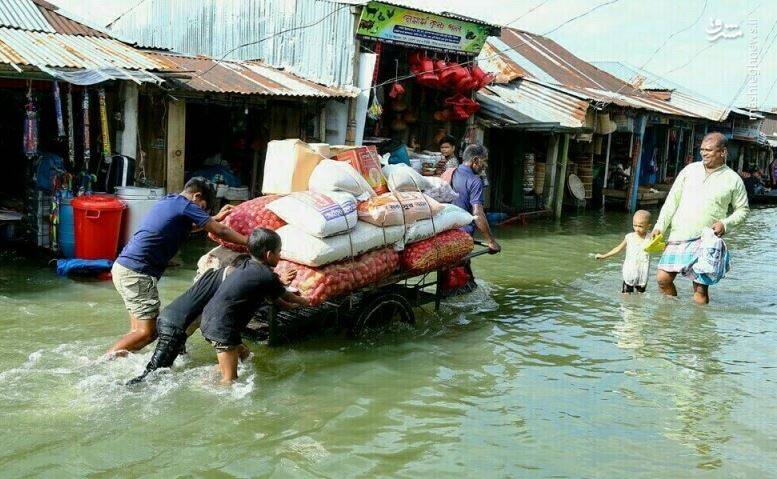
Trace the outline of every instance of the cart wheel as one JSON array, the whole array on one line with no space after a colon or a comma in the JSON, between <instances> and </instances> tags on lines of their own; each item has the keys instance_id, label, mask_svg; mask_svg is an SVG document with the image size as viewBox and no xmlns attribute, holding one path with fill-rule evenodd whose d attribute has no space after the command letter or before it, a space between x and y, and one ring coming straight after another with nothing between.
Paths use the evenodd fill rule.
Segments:
<instances>
[{"instance_id":1,"label":"cart wheel","mask_svg":"<svg viewBox=\"0 0 777 479\"><path fill-rule=\"evenodd\" d=\"M350 328L350 333L355 337L360 336L369 329L383 327L399 322L411 325L415 324L415 316L411 305L407 299L401 294L394 292L392 293L382 293L366 300L360 308Z\"/></svg>"}]
</instances>

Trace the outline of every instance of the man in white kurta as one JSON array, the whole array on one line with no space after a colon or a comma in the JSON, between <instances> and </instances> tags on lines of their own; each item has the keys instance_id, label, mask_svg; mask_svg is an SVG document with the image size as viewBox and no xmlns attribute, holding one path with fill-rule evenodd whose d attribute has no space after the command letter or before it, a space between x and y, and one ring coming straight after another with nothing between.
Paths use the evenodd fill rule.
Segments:
<instances>
[{"instance_id":1,"label":"man in white kurta","mask_svg":"<svg viewBox=\"0 0 777 479\"><path fill-rule=\"evenodd\" d=\"M695 274L691 266L697 260L703 228L710 227L719 238L729 232L744 220L749 211L745 187L739 175L725 164L727 154L726 139L723 134L715 132L705 136L700 149L703 161L689 164L678 175L662 208L652 236L668 231L667 248L659 262L657 276L658 288L666 295L677 296L674 281L678 272L693 281L694 299L698 304L707 304L709 300L708 287L716 281L710 281Z\"/></svg>"}]
</instances>

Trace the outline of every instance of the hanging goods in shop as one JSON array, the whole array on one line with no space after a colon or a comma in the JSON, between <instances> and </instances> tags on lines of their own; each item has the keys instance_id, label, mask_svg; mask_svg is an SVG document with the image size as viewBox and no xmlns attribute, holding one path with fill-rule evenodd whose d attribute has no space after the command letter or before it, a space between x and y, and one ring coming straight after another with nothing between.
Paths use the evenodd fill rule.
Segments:
<instances>
[{"instance_id":1,"label":"hanging goods in shop","mask_svg":"<svg viewBox=\"0 0 777 479\"><path fill-rule=\"evenodd\" d=\"M110 136L108 128L108 123L106 103L105 92L104 88L100 88L98 91L98 96L100 116L103 154L104 157L110 157L112 150L110 140Z\"/></svg>"},{"instance_id":2,"label":"hanging goods in shop","mask_svg":"<svg viewBox=\"0 0 777 479\"><path fill-rule=\"evenodd\" d=\"M75 152L74 131L73 108L72 85L69 85L67 95L67 121L68 127L67 131L68 141L68 160L71 165L74 165L75 161Z\"/></svg>"},{"instance_id":3,"label":"hanging goods in shop","mask_svg":"<svg viewBox=\"0 0 777 479\"><path fill-rule=\"evenodd\" d=\"M380 119L383 113L383 108L378 100L377 95L373 94L373 96L371 104L367 111L368 117L372 120L376 121Z\"/></svg>"},{"instance_id":4,"label":"hanging goods in shop","mask_svg":"<svg viewBox=\"0 0 777 479\"><path fill-rule=\"evenodd\" d=\"M476 81L476 85L474 89L477 90L481 89L491 83L495 78L494 74L484 72L478 65L473 65L470 70L472 78Z\"/></svg>"},{"instance_id":5,"label":"hanging goods in shop","mask_svg":"<svg viewBox=\"0 0 777 479\"><path fill-rule=\"evenodd\" d=\"M32 158L38 155L38 113L32 97L31 83L27 95L27 103L25 107L24 136L23 140L24 153L28 158Z\"/></svg>"},{"instance_id":6,"label":"hanging goods in shop","mask_svg":"<svg viewBox=\"0 0 777 479\"><path fill-rule=\"evenodd\" d=\"M52 92L54 99L54 106L56 119L57 129L57 133L59 137L64 137L65 133L61 99L59 85L55 79L52 84Z\"/></svg>"},{"instance_id":7,"label":"hanging goods in shop","mask_svg":"<svg viewBox=\"0 0 777 479\"><path fill-rule=\"evenodd\" d=\"M535 186L535 157L533 153L526 153L524 159L524 169L523 186L524 192L529 193L533 191Z\"/></svg>"},{"instance_id":8,"label":"hanging goods in shop","mask_svg":"<svg viewBox=\"0 0 777 479\"><path fill-rule=\"evenodd\" d=\"M477 102L459 93L446 99L445 103L450 106L451 113L450 118L456 120L466 120L480 109L480 106Z\"/></svg>"},{"instance_id":9,"label":"hanging goods in shop","mask_svg":"<svg viewBox=\"0 0 777 479\"><path fill-rule=\"evenodd\" d=\"M390 98L395 99L399 97L402 97L405 93L405 89L400 83L396 82L394 83L393 83L388 95Z\"/></svg>"},{"instance_id":10,"label":"hanging goods in shop","mask_svg":"<svg viewBox=\"0 0 777 479\"><path fill-rule=\"evenodd\" d=\"M84 171L88 173L89 169L90 153L90 137L89 132L90 128L89 113L89 97L88 90L84 89L82 106L83 114L84 138L84 150L83 155L84 159L84 163L83 167Z\"/></svg>"}]
</instances>

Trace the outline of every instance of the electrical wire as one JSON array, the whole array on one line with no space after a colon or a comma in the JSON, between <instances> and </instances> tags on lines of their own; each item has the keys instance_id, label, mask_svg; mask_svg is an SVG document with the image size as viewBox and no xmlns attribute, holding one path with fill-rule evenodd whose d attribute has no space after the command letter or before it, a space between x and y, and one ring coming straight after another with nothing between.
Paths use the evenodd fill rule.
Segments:
<instances>
[{"instance_id":1,"label":"electrical wire","mask_svg":"<svg viewBox=\"0 0 777 479\"><path fill-rule=\"evenodd\" d=\"M688 26L669 35L665 40L651 55L639 69L644 69L652 60L668 43L672 38L691 29L700 21L704 14L707 8L709 0L705 0L701 11L694 22Z\"/></svg>"},{"instance_id":2,"label":"electrical wire","mask_svg":"<svg viewBox=\"0 0 777 479\"><path fill-rule=\"evenodd\" d=\"M690 29L697 24L704 14L708 4L708 0L705 0L703 7L700 13L692 24L669 35L665 40L638 69L641 72L660 50L662 50L673 37ZM620 88L613 94L617 95L622 91L624 87L633 85L631 85L624 81ZM597 104L597 108L601 109L604 105L604 101L599 101ZM691 59L689 63L693 60Z\"/></svg>"},{"instance_id":3,"label":"electrical wire","mask_svg":"<svg viewBox=\"0 0 777 479\"><path fill-rule=\"evenodd\" d=\"M766 42L757 56L758 60L755 66L751 67L751 69L756 71L757 75L757 69L766 57L766 55L771 48L774 44L777 39L777 35L775 35L766 47ZM754 75L748 73L745 77L743 82L725 109L729 110L737 100L747 84ZM770 31L774 29L777 24L777 20L776 18Z\"/></svg>"},{"instance_id":4,"label":"electrical wire","mask_svg":"<svg viewBox=\"0 0 777 479\"><path fill-rule=\"evenodd\" d=\"M719 44L721 42L714 42L690 55L688 61L680 66L666 72L664 74L669 74L684 68L690 64L700 56L704 52ZM745 15L745 18L751 14L760 7L760 2L751 10Z\"/></svg>"},{"instance_id":5,"label":"electrical wire","mask_svg":"<svg viewBox=\"0 0 777 479\"><path fill-rule=\"evenodd\" d=\"M592 13L602 7L616 3L622 0L609 0L611 1L601 3L586 11L561 23L561 24L548 31L541 34L541 36L545 36L556 31L570 23L586 16ZM434 69L426 71L421 71L414 74L407 75L358 90L359 93L370 91L394 82L413 78L420 74L433 72ZM513 49L518 46L524 45L528 43L527 41L522 41L521 43L515 44L504 49L495 51L493 54L483 57L485 59L489 59L497 57L500 54ZM472 64L478 61L478 57L458 64L461 66Z\"/></svg>"},{"instance_id":6,"label":"electrical wire","mask_svg":"<svg viewBox=\"0 0 777 479\"><path fill-rule=\"evenodd\" d=\"M524 17L529 14L538 9L550 1L551 0L545 0L533 7L514 19L509 21L501 26L506 27L516 22Z\"/></svg>"},{"instance_id":7,"label":"electrical wire","mask_svg":"<svg viewBox=\"0 0 777 479\"><path fill-rule=\"evenodd\" d=\"M271 39L277 36L287 33L312 27L317 25L323 22L330 17L343 10L352 6L348 3L337 8L323 17L311 23L279 31L255 41L244 43L233 48L222 55L219 59L215 60L213 64L209 68L202 72L192 76L192 79L199 78L205 75L219 64L226 59L226 57L235 51L245 47L255 45Z\"/></svg>"},{"instance_id":8,"label":"electrical wire","mask_svg":"<svg viewBox=\"0 0 777 479\"><path fill-rule=\"evenodd\" d=\"M768 90L760 106L759 105L759 110L763 110L766 105L771 94L774 88L777 83L777 78L775 78Z\"/></svg>"}]
</instances>

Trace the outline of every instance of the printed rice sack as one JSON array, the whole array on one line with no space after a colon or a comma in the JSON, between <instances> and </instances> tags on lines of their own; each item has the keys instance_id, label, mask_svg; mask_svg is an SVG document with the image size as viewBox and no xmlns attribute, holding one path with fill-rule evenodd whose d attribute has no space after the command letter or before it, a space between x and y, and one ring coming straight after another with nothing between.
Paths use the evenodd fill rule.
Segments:
<instances>
[{"instance_id":1,"label":"printed rice sack","mask_svg":"<svg viewBox=\"0 0 777 479\"><path fill-rule=\"evenodd\" d=\"M450 204L444 204L442 210L432 218L427 220L421 220L407 226L404 241L405 244L411 244L431 237L442 232L460 228L468 225L474 221L474 216L457 206Z\"/></svg>"},{"instance_id":2,"label":"printed rice sack","mask_svg":"<svg viewBox=\"0 0 777 479\"><path fill-rule=\"evenodd\" d=\"M309 190L322 193L334 191L341 191L350 193L360 201L364 201L376 195L375 192L369 184L349 163L332 160L322 160L313 171L309 179Z\"/></svg>"},{"instance_id":3,"label":"printed rice sack","mask_svg":"<svg viewBox=\"0 0 777 479\"><path fill-rule=\"evenodd\" d=\"M266 208L274 213L287 223L295 226L308 234L323 238L347 231L355 227L358 219L356 199L350 193L336 192L321 193L306 191L290 194L268 204Z\"/></svg>"},{"instance_id":4,"label":"printed rice sack","mask_svg":"<svg viewBox=\"0 0 777 479\"><path fill-rule=\"evenodd\" d=\"M415 192L424 191L431 188L432 186L428 179L409 166L404 164L395 164L383 167L383 173L387 180L387 184L390 191L395 192Z\"/></svg>"},{"instance_id":5,"label":"printed rice sack","mask_svg":"<svg viewBox=\"0 0 777 479\"><path fill-rule=\"evenodd\" d=\"M404 192L382 194L358 205L358 215L360 220L379 226L393 226L409 224L424 219L430 218L442 210L443 205L422 193Z\"/></svg>"},{"instance_id":6,"label":"printed rice sack","mask_svg":"<svg viewBox=\"0 0 777 479\"><path fill-rule=\"evenodd\" d=\"M347 233L325 238L321 238L310 235L293 225L287 225L277 231L282 240L281 258L287 260L313 267L319 267L348 258L352 258L371 250L394 244L402 241L404 227L396 226L383 228L359 221L354 229Z\"/></svg>"},{"instance_id":7,"label":"printed rice sack","mask_svg":"<svg viewBox=\"0 0 777 479\"><path fill-rule=\"evenodd\" d=\"M287 223L270 210L266 208L268 204L280 198L280 196L274 195L269 195L256 198L242 203L234 207L232 211L224 220L224 224L239 233L248 236L255 228L262 227L274 230L278 229ZM212 234L208 234L211 239L230 249L243 252L247 251L245 247L224 241Z\"/></svg>"},{"instance_id":8,"label":"printed rice sack","mask_svg":"<svg viewBox=\"0 0 777 479\"><path fill-rule=\"evenodd\" d=\"M241 253L231 250L223 246L217 246L201 257L197 263L197 271L193 282L196 282L199 277L210 269L217 269L231 264Z\"/></svg>"},{"instance_id":9,"label":"printed rice sack","mask_svg":"<svg viewBox=\"0 0 777 479\"><path fill-rule=\"evenodd\" d=\"M335 160L348 163L357 171L358 171L371 187L376 194L382 194L388 192L388 188L381 167L380 158L374 145L369 146L362 146L337 154L334 158Z\"/></svg>"},{"instance_id":10,"label":"printed rice sack","mask_svg":"<svg viewBox=\"0 0 777 479\"><path fill-rule=\"evenodd\" d=\"M458 193L455 192L450 184L437 177L426 177L430 187L424 190L425 194L441 203L450 203L458 198Z\"/></svg>"},{"instance_id":11,"label":"printed rice sack","mask_svg":"<svg viewBox=\"0 0 777 479\"><path fill-rule=\"evenodd\" d=\"M379 250L364 254L352 260L348 260L335 263L316 269L289 261L282 260L274 269L276 273L280 274L295 269L297 273L290 286L297 288L302 296L310 300L312 305L319 305L328 300L348 293L364 286L375 283L391 275L399 267L399 255L391 248L384 248Z\"/></svg>"},{"instance_id":12,"label":"printed rice sack","mask_svg":"<svg viewBox=\"0 0 777 479\"><path fill-rule=\"evenodd\" d=\"M403 270L415 273L424 273L457 263L472 251L474 244L472 237L466 232L459 230L450 230L428 239L409 245L400 254L400 263Z\"/></svg>"}]
</instances>

